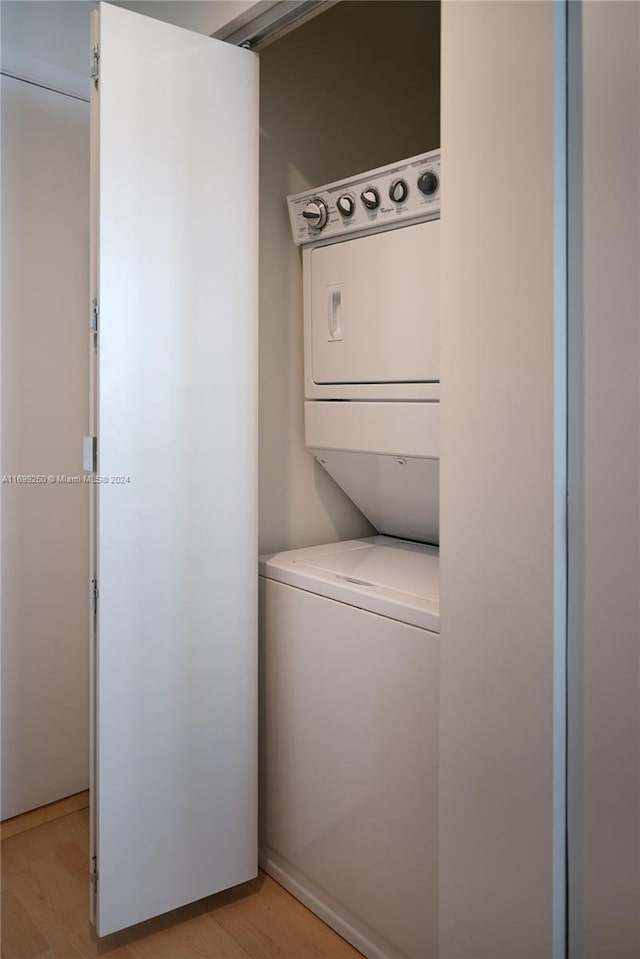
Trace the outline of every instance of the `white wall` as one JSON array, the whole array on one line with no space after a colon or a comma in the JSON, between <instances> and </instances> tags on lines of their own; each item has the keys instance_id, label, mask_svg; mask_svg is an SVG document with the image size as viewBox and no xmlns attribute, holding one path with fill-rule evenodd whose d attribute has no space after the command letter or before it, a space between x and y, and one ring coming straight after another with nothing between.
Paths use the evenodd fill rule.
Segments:
<instances>
[{"instance_id":1,"label":"white wall","mask_svg":"<svg viewBox=\"0 0 640 959\"><path fill-rule=\"evenodd\" d=\"M572 316L574 346L572 372L572 496L577 504L570 543L573 595L571 628L573 643L569 669L572 699L570 840L571 864L570 904L572 956L578 959L630 959L640 954L640 502L640 355L640 7L639 3L591 2L582 5L582 36L573 63L575 109L572 117L578 202L581 212L571 233L576 309Z\"/></svg>"},{"instance_id":2,"label":"white wall","mask_svg":"<svg viewBox=\"0 0 640 959\"><path fill-rule=\"evenodd\" d=\"M442 114L443 188L442 233L441 637L442 641L440 771L440 955L445 959L541 959L552 955L553 620L554 354L553 4L546 2L446 2L443 7Z\"/></svg>"},{"instance_id":3,"label":"white wall","mask_svg":"<svg viewBox=\"0 0 640 959\"><path fill-rule=\"evenodd\" d=\"M88 99L91 66L90 17L95 4L88 0L3 0L0 6L0 20L2 32L2 69L14 75L27 78Z\"/></svg>"},{"instance_id":4,"label":"white wall","mask_svg":"<svg viewBox=\"0 0 640 959\"><path fill-rule=\"evenodd\" d=\"M324 470L318 466L304 446L301 254L292 242L285 197L291 194L439 146L439 4L394 1L384 2L341 3L261 51L260 350L260 550L264 552L334 541L370 534L372 528Z\"/></svg>"},{"instance_id":5,"label":"white wall","mask_svg":"<svg viewBox=\"0 0 640 959\"><path fill-rule=\"evenodd\" d=\"M88 104L17 80L2 77L2 474L81 475L81 439L88 427ZM88 488L82 485L2 483L2 819L81 790L88 786Z\"/></svg>"},{"instance_id":6,"label":"white wall","mask_svg":"<svg viewBox=\"0 0 640 959\"><path fill-rule=\"evenodd\" d=\"M0 7L0 20L2 28L2 69L14 75L28 78L83 97L89 98L90 71L91 67L90 17L97 4L91 0L2 0ZM195 32L212 35L224 28L228 31L243 24L273 5L275 0L111 0L115 4L150 17L172 23Z\"/></svg>"}]
</instances>

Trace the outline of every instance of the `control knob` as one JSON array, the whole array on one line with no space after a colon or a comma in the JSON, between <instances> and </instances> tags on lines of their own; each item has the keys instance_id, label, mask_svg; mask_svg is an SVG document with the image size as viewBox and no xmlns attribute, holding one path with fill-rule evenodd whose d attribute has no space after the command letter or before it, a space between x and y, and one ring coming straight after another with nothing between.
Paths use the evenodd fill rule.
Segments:
<instances>
[{"instance_id":1,"label":"control knob","mask_svg":"<svg viewBox=\"0 0 640 959\"><path fill-rule=\"evenodd\" d=\"M364 205L367 209L372 211L377 209L380 205L380 196L378 190L372 187L371 187L364 190L361 194L361 198Z\"/></svg>"},{"instance_id":2,"label":"control knob","mask_svg":"<svg viewBox=\"0 0 640 959\"><path fill-rule=\"evenodd\" d=\"M328 210L326 205L321 199L314 199L309 202L302 213L303 217L312 228L318 231L322 230L325 226L328 219Z\"/></svg>"},{"instance_id":3,"label":"control knob","mask_svg":"<svg viewBox=\"0 0 640 959\"><path fill-rule=\"evenodd\" d=\"M403 203L407 198L409 191L407 183L404 179L396 179L391 184L389 191L389 197L392 202L397 203Z\"/></svg>"},{"instance_id":4,"label":"control knob","mask_svg":"<svg viewBox=\"0 0 640 959\"><path fill-rule=\"evenodd\" d=\"M429 196L433 195L438 190L438 177L433 171L428 171L421 174L417 184L419 189L424 195Z\"/></svg>"},{"instance_id":5,"label":"control knob","mask_svg":"<svg viewBox=\"0 0 640 959\"><path fill-rule=\"evenodd\" d=\"M343 217L348 218L353 217L355 210L355 202L352 196L345 194L337 198L336 205L338 210Z\"/></svg>"}]
</instances>

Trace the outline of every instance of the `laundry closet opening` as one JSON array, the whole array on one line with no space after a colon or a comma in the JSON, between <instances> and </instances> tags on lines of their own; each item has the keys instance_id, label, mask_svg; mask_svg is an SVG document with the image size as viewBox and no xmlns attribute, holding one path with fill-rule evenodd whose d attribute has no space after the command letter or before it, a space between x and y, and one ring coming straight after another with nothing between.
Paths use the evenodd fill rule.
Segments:
<instances>
[{"instance_id":1,"label":"laundry closet opening","mask_svg":"<svg viewBox=\"0 0 640 959\"><path fill-rule=\"evenodd\" d=\"M262 868L370 959L430 959L437 955L438 852L439 526L440 5L428 2L347 2L338 4L261 51L260 161L259 420L259 861Z\"/></svg>"},{"instance_id":2,"label":"laundry closet opening","mask_svg":"<svg viewBox=\"0 0 640 959\"><path fill-rule=\"evenodd\" d=\"M438 148L440 144L440 3L398 0L345 0L264 48L260 53L260 277L259 308L260 361L259 481L259 551L263 553L370 535L375 530L359 510L313 458L304 442L302 259L292 240L285 196Z\"/></svg>"}]
</instances>

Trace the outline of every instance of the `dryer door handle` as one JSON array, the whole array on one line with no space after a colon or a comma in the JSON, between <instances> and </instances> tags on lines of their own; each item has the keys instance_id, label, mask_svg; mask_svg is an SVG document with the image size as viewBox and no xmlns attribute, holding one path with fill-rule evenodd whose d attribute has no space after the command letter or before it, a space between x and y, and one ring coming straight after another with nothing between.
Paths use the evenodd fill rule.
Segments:
<instances>
[{"instance_id":1,"label":"dryer door handle","mask_svg":"<svg viewBox=\"0 0 640 959\"><path fill-rule=\"evenodd\" d=\"M344 340L344 334L342 326L342 286L329 287L329 329L328 342L339 341Z\"/></svg>"}]
</instances>

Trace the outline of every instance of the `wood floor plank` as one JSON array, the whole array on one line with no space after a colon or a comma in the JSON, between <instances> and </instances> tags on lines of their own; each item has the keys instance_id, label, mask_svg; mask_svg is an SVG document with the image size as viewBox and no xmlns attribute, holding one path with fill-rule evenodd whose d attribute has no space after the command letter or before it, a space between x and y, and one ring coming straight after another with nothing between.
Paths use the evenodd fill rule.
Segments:
<instances>
[{"instance_id":1,"label":"wood floor plank","mask_svg":"<svg viewBox=\"0 0 640 959\"><path fill-rule=\"evenodd\" d=\"M89 806L89 790L81 792L27 812L18 816L5 820L1 824L0 839L5 839L48 822L62 817Z\"/></svg>"},{"instance_id":2,"label":"wood floor plank","mask_svg":"<svg viewBox=\"0 0 640 959\"><path fill-rule=\"evenodd\" d=\"M87 855L74 840L69 840L59 844L54 851L56 856L68 872L73 876L86 875L87 869Z\"/></svg>"},{"instance_id":3,"label":"wood floor plank","mask_svg":"<svg viewBox=\"0 0 640 959\"><path fill-rule=\"evenodd\" d=\"M61 822L63 822L70 839L76 842L79 847L88 857L89 853L89 808L77 812L76 814L65 817Z\"/></svg>"},{"instance_id":4,"label":"wood floor plank","mask_svg":"<svg viewBox=\"0 0 640 959\"><path fill-rule=\"evenodd\" d=\"M189 925L201 915L202 909L200 902L196 902L164 914L124 930L98 940L100 947L100 954L112 956L114 949L121 948L126 959L139 959L147 954L147 943L153 940L153 948L157 950L165 935L170 939L174 939L173 945L176 949L176 943L190 940ZM187 956L199 954L186 952ZM175 938L172 930L176 930Z\"/></svg>"},{"instance_id":5,"label":"wood floor plank","mask_svg":"<svg viewBox=\"0 0 640 959\"><path fill-rule=\"evenodd\" d=\"M329 956L333 959L361 959L361 954L357 951L268 876L262 876L259 894L248 901L244 899L228 899L212 911L212 916L238 942L243 946L253 959L280 959L291 956L297 959L324 959Z\"/></svg>"},{"instance_id":6,"label":"wood floor plank","mask_svg":"<svg viewBox=\"0 0 640 959\"><path fill-rule=\"evenodd\" d=\"M264 873L255 880L100 940L89 925L88 836L88 810L82 809L67 816L15 834L2 841L2 880L5 899L2 932L2 959L190 959L361 959L361 955Z\"/></svg>"},{"instance_id":7,"label":"wood floor plank","mask_svg":"<svg viewBox=\"0 0 640 959\"><path fill-rule=\"evenodd\" d=\"M3 870L15 864L16 869L24 868L39 859L44 858L51 853L51 845L48 832L38 829L34 829L2 841Z\"/></svg>"},{"instance_id":8,"label":"wood floor plank","mask_svg":"<svg viewBox=\"0 0 640 959\"><path fill-rule=\"evenodd\" d=\"M201 913L197 913L179 924L170 925L130 942L127 946L127 959L212 959L249 959L248 953L217 924L209 922L206 916Z\"/></svg>"},{"instance_id":9,"label":"wood floor plank","mask_svg":"<svg viewBox=\"0 0 640 959\"><path fill-rule=\"evenodd\" d=\"M41 959L49 950L49 943L45 940L38 927L13 891L9 889L2 892L1 903L2 953L6 959Z\"/></svg>"},{"instance_id":10,"label":"wood floor plank","mask_svg":"<svg viewBox=\"0 0 640 959\"><path fill-rule=\"evenodd\" d=\"M23 876L19 889L20 899L39 929L43 931L55 956L61 959L77 959L91 954L91 936L88 918L88 878L86 883L87 889L84 895L77 879L67 874L52 853L49 859L41 859L31 864L27 880Z\"/></svg>"}]
</instances>

